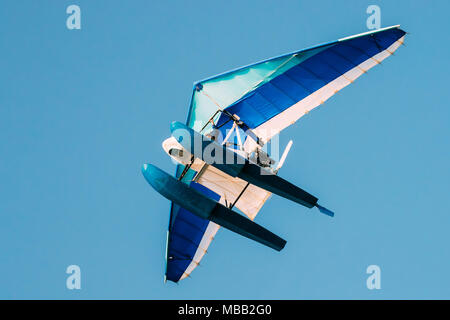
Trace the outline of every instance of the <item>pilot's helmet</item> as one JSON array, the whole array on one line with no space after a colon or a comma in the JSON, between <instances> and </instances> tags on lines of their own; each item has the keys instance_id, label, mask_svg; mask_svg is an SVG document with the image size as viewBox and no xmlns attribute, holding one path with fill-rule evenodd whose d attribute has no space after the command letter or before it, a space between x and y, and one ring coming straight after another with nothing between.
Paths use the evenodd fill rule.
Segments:
<instances>
[{"instance_id":1,"label":"pilot's helmet","mask_svg":"<svg viewBox=\"0 0 450 320\"><path fill-rule=\"evenodd\" d=\"M218 140L223 140L221 139L221 135L222 135L220 130L216 128L210 129L212 130L205 135L212 140L218 142L218 143L222 142Z\"/></svg>"}]
</instances>

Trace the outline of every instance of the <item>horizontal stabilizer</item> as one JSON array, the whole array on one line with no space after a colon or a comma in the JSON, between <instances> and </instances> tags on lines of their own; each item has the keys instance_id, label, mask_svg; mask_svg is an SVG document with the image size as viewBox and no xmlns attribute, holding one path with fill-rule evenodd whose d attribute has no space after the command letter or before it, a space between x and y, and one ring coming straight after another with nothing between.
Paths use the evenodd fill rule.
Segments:
<instances>
[{"instance_id":1,"label":"horizontal stabilizer","mask_svg":"<svg viewBox=\"0 0 450 320\"><path fill-rule=\"evenodd\" d=\"M258 242L279 251L284 248L286 241L249 219L213 200L183 182L178 180L155 166L145 163L142 169L144 176L150 185L163 196L201 218L212 221L219 225L243 236Z\"/></svg>"},{"instance_id":2,"label":"horizontal stabilizer","mask_svg":"<svg viewBox=\"0 0 450 320\"><path fill-rule=\"evenodd\" d=\"M327 215L331 217L334 217L334 212L333 212L330 210L326 208L321 206L318 204L314 205L318 208L320 212Z\"/></svg>"},{"instance_id":3,"label":"horizontal stabilizer","mask_svg":"<svg viewBox=\"0 0 450 320\"><path fill-rule=\"evenodd\" d=\"M312 207L317 203L317 198L286 180L278 176L267 171L253 163L247 162L239 172L238 177L250 183L268 191L312 209Z\"/></svg>"},{"instance_id":4,"label":"horizontal stabilizer","mask_svg":"<svg viewBox=\"0 0 450 320\"><path fill-rule=\"evenodd\" d=\"M222 205L218 204L211 214L210 220L236 233L265 245L278 251L282 250L286 243L286 241L273 233L247 218L229 209Z\"/></svg>"}]
</instances>

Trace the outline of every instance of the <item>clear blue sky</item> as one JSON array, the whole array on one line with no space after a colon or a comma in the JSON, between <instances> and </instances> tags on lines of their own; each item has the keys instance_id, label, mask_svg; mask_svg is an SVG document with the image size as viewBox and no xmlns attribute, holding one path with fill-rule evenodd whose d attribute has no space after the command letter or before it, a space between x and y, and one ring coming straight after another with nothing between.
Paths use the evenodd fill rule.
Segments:
<instances>
[{"instance_id":1,"label":"clear blue sky","mask_svg":"<svg viewBox=\"0 0 450 320\"><path fill-rule=\"evenodd\" d=\"M143 299L291 299L340 298L345 299L450 298L450 252L449 155L450 117L448 80L450 48L448 39L450 3L446 1L217 1L11 1L2 1L0 13L0 180L0 298L28 298L85 299L108 298ZM166 232L169 215L169 202L153 190L142 177L140 166L148 161L171 173L175 168L160 146L169 133L170 121L185 121L193 82L251 62L368 30L366 9L371 3L381 6L382 26L398 24L411 33L394 57L390 58L281 134L282 145L292 138L295 144L280 174L318 196L323 204L337 213L333 219L273 195L255 220L289 241L280 253L221 229L199 268L178 285L163 282ZM73 263L82 267L82 290L66 290L66 268ZM66 7L72 3L81 6L82 30L66 29ZM372 264L381 266L381 290L366 289L366 267Z\"/></svg>"}]
</instances>

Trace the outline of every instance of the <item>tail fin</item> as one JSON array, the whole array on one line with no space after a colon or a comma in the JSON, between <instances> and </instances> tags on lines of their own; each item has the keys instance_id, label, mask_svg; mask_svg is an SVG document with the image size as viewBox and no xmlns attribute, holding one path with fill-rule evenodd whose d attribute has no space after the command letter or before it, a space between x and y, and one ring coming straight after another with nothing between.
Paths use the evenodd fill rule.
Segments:
<instances>
[{"instance_id":1,"label":"tail fin","mask_svg":"<svg viewBox=\"0 0 450 320\"><path fill-rule=\"evenodd\" d=\"M320 212L327 215L331 217L334 217L334 212L333 212L330 210L326 208L321 206L318 204L314 205L318 208Z\"/></svg>"}]
</instances>

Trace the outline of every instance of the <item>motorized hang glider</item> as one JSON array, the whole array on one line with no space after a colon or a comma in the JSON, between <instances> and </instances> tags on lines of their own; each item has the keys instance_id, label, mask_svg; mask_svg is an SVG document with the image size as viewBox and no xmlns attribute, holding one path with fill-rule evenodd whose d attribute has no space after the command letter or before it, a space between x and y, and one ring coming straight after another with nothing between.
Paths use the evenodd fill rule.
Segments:
<instances>
[{"instance_id":1,"label":"motorized hang glider","mask_svg":"<svg viewBox=\"0 0 450 320\"><path fill-rule=\"evenodd\" d=\"M315 197L277 175L293 142L291 140L277 163L263 150L263 146L275 135L327 100L336 93L388 57L402 45L406 34L398 25L348 37L307 49L290 53L233 70L195 83L186 124L175 122L171 124L172 136L163 142L163 149L179 163L175 178L151 164L144 164L142 170L144 178L161 194L172 201L167 239L165 279L176 282L189 276L199 264L220 226L277 250L282 250L286 241L254 222L254 218L272 193L294 201L309 208L316 207L323 213L333 217L333 212L319 205ZM234 208L238 209L243 215L236 212Z\"/></svg>"}]
</instances>

